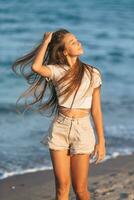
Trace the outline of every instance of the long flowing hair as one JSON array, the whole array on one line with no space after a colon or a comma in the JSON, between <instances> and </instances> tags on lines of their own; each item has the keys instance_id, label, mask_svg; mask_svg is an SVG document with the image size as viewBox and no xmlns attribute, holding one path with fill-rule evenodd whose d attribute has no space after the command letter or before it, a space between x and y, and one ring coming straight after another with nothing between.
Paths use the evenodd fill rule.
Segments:
<instances>
[{"instance_id":1,"label":"long flowing hair","mask_svg":"<svg viewBox=\"0 0 134 200\"><path fill-rule=\"evenodd\" d=\"M52 80L47 81L49 80L47 78L42 76L34 71L33 71L31 67L36 56L36 55L40 49L41 46L44 39L44 37L43 37L40 43L29 53L21 57L14 61L12 65L12 69L15 73L16 75L20 75L24 77L24 78L30 86L17 100L16 103L16 111L19 112L18 105L19 100L23 98L25 99L24 109L25 107L25 109L23 113L34 106L37 106L37 111L45 113L48 111L51 117L55 111L56 114L58 111L58 99L54 84ZM43 65L47 65L52 64L62 67L65 65L69 65L65 55L63 54L64 46L65 48L63 40L65 35L65 34L70 33L68 30L64 29L58 29L57 31L53 32L51 41L50 42L47 47L43 60ZM57 81L57 84L61 84L65 81L67 86L58 96L63 95L65 96L64 101L76 90L78 89L81 83L84 73L85 70L89 72L92 81L92 74L93 66L83 63L78 57L74 68L70 67L68 73L67 73ZM45 102L45 98L46 96L47 100ZM90 88L90 83L89 86ZM44 103L43 101L44 98Z\"/></svg>"}]
</instances>

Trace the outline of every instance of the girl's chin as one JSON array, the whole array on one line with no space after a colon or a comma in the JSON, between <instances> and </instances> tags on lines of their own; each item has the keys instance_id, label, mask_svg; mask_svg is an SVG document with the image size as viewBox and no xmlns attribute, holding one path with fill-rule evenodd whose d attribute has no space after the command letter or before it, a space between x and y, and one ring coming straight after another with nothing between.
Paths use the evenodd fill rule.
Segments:
<instances>
[{"instance_id":1,"label":"girl's chin","mask_svg":"<svg viewBox=\"0 0 134 200\"><path fill-rule=\"evenodd\" d=\"M80 52L83 53L85 51L82 49L80 49Z\"/></svg>"},{"instance_id":2,"label":"girl's chin","mask_svg":"<svg viewBox=\"0 0 134 200\"><path fill-rule=\"evenodd\" d=\"M82 49L80 52L80 55L84 53L84 51Z\"/></svg>"}]
</instances>

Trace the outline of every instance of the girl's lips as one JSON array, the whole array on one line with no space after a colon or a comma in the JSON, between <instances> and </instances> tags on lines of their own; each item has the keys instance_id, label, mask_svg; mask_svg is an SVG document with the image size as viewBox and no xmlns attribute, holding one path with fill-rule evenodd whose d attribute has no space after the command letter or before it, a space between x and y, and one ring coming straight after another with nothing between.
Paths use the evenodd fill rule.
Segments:
<instances>
[{"instance_id":1,"label":"girl's lips","mask_svg":"<svg viewBox=\"0 0 134 200\"><path fill-rule=\"evenodd\" d=\"M83 48L81 47L77 50L83 50Z\"/></svg>"},{"instance_id":2,"label":"girl's lips","mask_svg":"<svg viewBox=\"0 0 134 200\"><path fill-rule=\"evenodd\" d=\"M83 48L81 46L77 49L81 50Z\"/></svg>"}]
</instances>

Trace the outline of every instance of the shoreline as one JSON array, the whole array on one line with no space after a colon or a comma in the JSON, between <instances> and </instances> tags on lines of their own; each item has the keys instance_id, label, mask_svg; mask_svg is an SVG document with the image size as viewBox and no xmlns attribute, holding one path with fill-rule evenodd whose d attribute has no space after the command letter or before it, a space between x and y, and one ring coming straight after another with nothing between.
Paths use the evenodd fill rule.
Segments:
<instances>
[{"instance_id":1,"label":"shoreline","mask_svg":"<svg viewBox=\"0 0 134 200\"><path fill-rule=\"evenodd\" d=\"M37 168L25 169L22 171L16 173L15 171L13 172L5 173L7 174L0 177L0 182L9 178L12 177L19 175L23 175L27 174L34 173L41 171L52 170L52 166L47 167L43 167L43 165L41 168ZM103 159L103 163L110 159L115 158L118 156L122 155L120 154L116 154L118 155L106 156L104 161ZM134 153L131 153L127 154L122 154L123 156L126 155L131 155ZM92 161L90 161L90 164L92 164Z\"/></svg>"},{"instance_id":2,"label":"shoreline","mask_svg":"<svg viewBox=\"0 0 134 200\"><path fill-rule=\"evenodd\" d=\"M106 200L104 199L111 200L122 199L133 200L134 198L133 187L134 189L134 168L133 170L134 162L134 153L130 155L120 155L114 158L109 159L104 162L100 163L96 166L94 163L90 163L89 171L88 184L88 188L91 193L91 198L93 199ZM55 186L54 179L53 170L49 169L46 170L35 172L11 176L4 179L0 180L0 199L3 200L44 200L42 199L49 200L54 200L55 194ZM75 200L75 195L71 184L70 189L70 199Z\"/></svg>"}]
</instances>

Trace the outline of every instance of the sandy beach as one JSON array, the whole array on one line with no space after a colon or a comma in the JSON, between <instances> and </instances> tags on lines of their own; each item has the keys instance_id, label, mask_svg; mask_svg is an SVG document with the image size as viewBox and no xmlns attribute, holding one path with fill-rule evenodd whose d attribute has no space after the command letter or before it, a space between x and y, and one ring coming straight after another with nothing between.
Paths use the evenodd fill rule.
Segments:
<instances>
[{"instance_id":1,"label":"sandy beach","mask_svg":"<svg viewBox=\"0 0 134 200\"><path fill-rule=\"evenodd\" d=\"M89 174L89 189L91 193L92 200L134 200L134 153L133 155L119 156L115 158L110 159L97 165L90 163ZM0 200L54 200L55 194L54 176L52 170L45 170L45 171L23 174L25 175L17 175L4 179L0 181ZM75 200L75 195L71 184L69 199L71 200Z\"/></svg>"}]
</instances>

